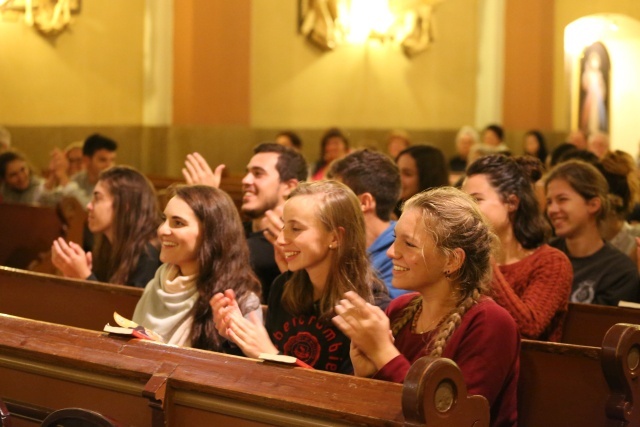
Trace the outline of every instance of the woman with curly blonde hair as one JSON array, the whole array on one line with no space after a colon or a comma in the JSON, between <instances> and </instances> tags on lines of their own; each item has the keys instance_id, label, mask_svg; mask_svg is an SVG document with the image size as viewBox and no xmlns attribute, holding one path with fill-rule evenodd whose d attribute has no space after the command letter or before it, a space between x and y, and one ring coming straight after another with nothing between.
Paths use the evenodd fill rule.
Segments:
<instances>
[{"instance_id":1,"label":"woman with curly blonde hair","mask_svg":"<svg viewBox=\"0 0 640 427\"><path fill-rule=\"evenodd\" d=\"M491 406L491 426L511 426L517 424L517 384L519 368L519 336L515 322L509 313L486 295L491 276L491 255L496 240L474 200L459 190L447 186L420 193L408 200L395 229L397 239L387 252L394 262L393 286L413 292L392 301L385 313L349 292L336 308L335 324L351 339L351 357L356 375L402 383L411 364L421 356L444 357L454 360L461 370L470 394L477 394L485 396Z\"/></svg>"}]
</instances>

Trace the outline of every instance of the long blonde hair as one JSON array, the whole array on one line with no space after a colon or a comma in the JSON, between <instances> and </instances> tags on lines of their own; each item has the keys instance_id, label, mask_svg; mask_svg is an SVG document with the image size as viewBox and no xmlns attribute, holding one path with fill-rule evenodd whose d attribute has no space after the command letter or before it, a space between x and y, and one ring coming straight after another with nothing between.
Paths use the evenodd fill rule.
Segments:
<instances>
[{"instance_id":1,"label":"long blonde hair","mask_svg":"<svg viewBox=\"0 0 640 427\"><path fill-rule=\"evenodd\" d=\"M403 209L404 211L415 210L421 212L422 222L425 231L431 235L437 249L443 255L449 257L455 256L456 249L463 249L465 257L459 269L451 273L449 279L453 285L456 306L440 323L434 338L429 344L432 356L440 357L448 340L459 325L463 316L480 298L482 294L487 294L491 277L490 257L498 242L473 199L461 191L452 187L441 187L417 194L407 201ZM413 299L391 326L394 337L414 317L422 302L422 297Z\"/></svg>"},{"instance_id":2,"label":"long blonde hair","mask_svg":"<svg viewBox=\"0 0 640 427\"><path fill-rule=\"evenodd\" d=\"M366 247L364 219L358 198L346 185L335 181L302 182L291 194L289 199L301 196L314 196L318 202L314 207L316 215L327 231L337 231L341 236L339 245L331 253L331 272L328 276L324 292L319 301L320 319L329 320L333 315L335 306L347 291L352 290L368 301L372 302L371 284L377 279L370 265ZM284 287L282 301L284 308L295 316L312 310L314 305L312 284L306 271L302 270L294 272Z\"/></svg>"}]
</instances>

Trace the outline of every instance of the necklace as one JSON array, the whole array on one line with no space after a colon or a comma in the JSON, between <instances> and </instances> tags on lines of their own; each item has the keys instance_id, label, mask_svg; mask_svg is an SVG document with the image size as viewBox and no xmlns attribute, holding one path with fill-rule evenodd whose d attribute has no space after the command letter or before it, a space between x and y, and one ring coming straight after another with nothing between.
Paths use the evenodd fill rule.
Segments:
<instances>
[{"instance_id":1,"label":"necklace","mask_svg":"<svg viewBox=\"0 0 640 427\"><path fill-rule=\"evenodd\" d=\"M426 328L422 331L418 330L418 321L422 312L422 304L420 304L412 320L411 327L412 332L416 334L423 334L431 332L434 328L431 327L435 324L437 326L436 322L440 319L435 319L428 324Z\"/></svg>"}]
</instances>

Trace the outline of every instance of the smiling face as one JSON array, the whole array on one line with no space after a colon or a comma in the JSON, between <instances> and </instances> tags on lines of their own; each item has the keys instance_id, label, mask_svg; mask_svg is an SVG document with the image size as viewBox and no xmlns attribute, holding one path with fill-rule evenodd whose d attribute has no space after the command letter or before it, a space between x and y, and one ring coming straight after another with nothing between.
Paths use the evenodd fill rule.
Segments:
<instances>
[{"instance_id":1,"label":"smiling face","mask_svg":"<svg viewBox=\"0 0 640 427\"><path fill-rule=\"evenodd\" d=\"M339 159L345 156L348 152L347 144L341 137L336 136L329 138L324 147L324 161L328 163L332 162L334 160Z\"/></svg>"},{"instance_id":2,"label":"smiling face","mask_svg":"<svg viewBox=\"0 0 640 427\"><path fill-rule=\"evenodd\" d=\"M500 195L491 184L487 175L483 174L477 174L466 178L463 183L462 187L462 191L472 196L476 201L481 211L486 217L496 233L500 235L513 226L510 219L510 214L514 209L513 204L505 203L502 199Z\"/></svg>"},{"instance_id":3,"label":"smiling face","mask_svg":"<svg viewBox=\"0 0 640 427\"><path fill-rule=\"evenodd\" d=\"M600 208L600 199L596 197L592 199L587 200L583 197L564 179L554 179L547 183L547 214L551 222L557 236L565 238L574 238L579 236L587 227L597 227L597 221L596 216Z\"/></svg>"},{"instance_id":4,"label":"smiling face","mask_svg":"<svg viewBox=\"0 0 640 427\"><path fill-rule=\"evenodd\" d=\"M415 159L410 154L404 154L397 159L397 164L400 171L401 189L400 200L407 200L419 191L419 184L420 178Z\"/></svg>"},{"instance_id":5,"label":"smiling face","mask_svg":"<svg viewBox=\"0 0 640 427\"><path fill-rule=\"evenodd\" d=\"M241 209L244 214L252 218L261 218L267 210L273 209L280 204L284 202L284 198L288 193L288 186L280 180L280 175L276 167L280 155L278 153L265 152L255 154L251 159L247 167L247 173L242 181L243 189L243 196Z\"/></svg>"},{"instance_id":6,"label":"smiling face","mask_svg":"<svg viewBox=\"0 0 640 427\"><path fill-rule=\"evenodd\" d=\"M326 279L331 268L331 260L332 250L337 248L336 234L329 231L319 219L317 213L320 201L317 197L309 195L295 196L287 201L283 210L283 218L284 226L277 242L282 248L290 271L306 270L312 278L317 277Z\"/></svg>"},{"instance_id":7,"label":"smiling face","mask_svg":"<svg viewBox=\"0 0 640 427\"><path fill-rule=\"evenodd\" d=\"M109 186L103 181L98 181L94 189L92 200L87 205L88 214L87 218L89 230L93 233L103 233L110 242L113 242L113 235L114 227L113 223L114 211L113 203L114 199Z\"/></svg>"},{"instance_id":8,"label":"smiling face","mask_svg":"<svg viewBox=\"0 0 640 427\"><path fill-rule=\"evenodd\" d=\"M164 211L164 216L162 224L158 227L158 236L161 242L160 260L164 263L174 264L178 266L182 275L189 276L198 273L198 253L201 243L200 222L191 208L185 201L177 197L173 197L168 203Z\"/></svg>"},{"instance_id":9,"label":"smiling face","mask_svg":"<svg viewBox=\"0 0 640 427\"><path fill-rule=\"evenodd\" d=\"M447 267L447 258L436 247L433 237L426 231L421 213L418 209L409 209L402 214L395 227L396 239L387 252L387 256L393 260L393 276L392 283L395 288L421 292L429 288L446 286L448 289L449 285L444 273Z\"/></svg>"},{"instance_id":10,"label":"smiling face","mask_svg":"<svg viewBox=\"0 0 640 427\"><path fill-rule=\"evenodd\" d=\"M25 160L20 159L11 160L6 166L5 179L6 184L11 188L18 191L24 191L29 187L30 175L29 169Z\"/></svg>"}]
</instances>

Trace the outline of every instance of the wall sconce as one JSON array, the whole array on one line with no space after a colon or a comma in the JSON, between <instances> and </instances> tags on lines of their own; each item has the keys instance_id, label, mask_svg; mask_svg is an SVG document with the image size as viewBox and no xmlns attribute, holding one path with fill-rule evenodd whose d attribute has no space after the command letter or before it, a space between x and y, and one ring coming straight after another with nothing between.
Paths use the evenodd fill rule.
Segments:
<instances>
[{"instance_id":1,"label":"wall sconce","mask_svg":"<svg viewBox=\"0 0 640 427\"><path fill-rule=\"evenodd\" d=\"M342 44L362 44L372 40L399 45L407 56L412 57L426 50L435 38L435 33L433 13L436 5L445 0L299 0L299 18L300 32L318 47L324 50L331 50Z\"/></svg>"},{"instance_id":2,"label":"wall sconce","mask_svg":"<svg viewBox=\"0 0 640 427\"><path fill-rule=\"evenodd\" d=\"M24 22L28 25L34 27L40 34L51 37L59 35L67 28L71 21L71 14L79 14L81 7L81 0L0 0L0 15L6 15L24 14Z\"/></svg>"}]
</instances>

